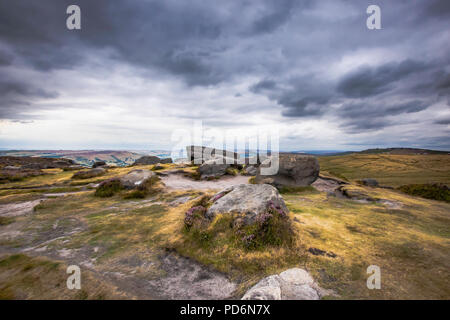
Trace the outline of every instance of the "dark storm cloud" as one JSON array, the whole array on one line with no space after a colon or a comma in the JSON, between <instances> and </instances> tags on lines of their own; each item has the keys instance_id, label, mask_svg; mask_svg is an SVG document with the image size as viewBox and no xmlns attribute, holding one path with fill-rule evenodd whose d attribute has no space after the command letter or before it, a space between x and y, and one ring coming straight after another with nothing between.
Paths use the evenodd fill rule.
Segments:
<instances>
[{"instance_id":1,"label":"dark storm cloud","mask_svg":"<svg viewBox=\"0 0 450 320\"><path fill-rule=\"evenodd\" d=\"M296 3L296 0L283 0L270 3L266 9L266 13L255 21L254 21L251 27L251 32L258 34L271 32L285 23L289 19L292 12ZM307 5L309 1L304 1L302 5Z\"/></svg>"},{"instance_id":2,"label":"dark storm cloud","mask_svg":"<svg viewBox=\"0 0 450 320\"><path fill-rule=\"evenodd\" d=\"M36 99L50 99L58 97L58 93L40 88L28 83L24 82L2 79L0 79L0 119L12 119L17 120L17 118L30 118L25 114L34 109L33 102Z\"/></svg>"},{"instance_id":3,"label":"dark storm cloud","mask_svg":"<svg viewBox=\"0 0 450 320\"><path fill-rule=\"evenodd\" d=\"M260 93L266 90L272 90L276 89L276 82L272 80L268 79L264 79L256 83L249 88L249 90L255 93Z\"/></svg>"},{"instance_id":4,"label":"dark storm cloud","mask_svg":"<svg viewBox=\"0 0 450 320\"><path fill-rule=\"evenodd\" d=\"M375 130L389 126L394 122L387 120L383 121L384 118L423 111L438 101L442 97L449 97L449 78L448 74L440 70L442 65L438 62L422 62L408 59L399 62L383 64L376 68L365 66L358 68L343 75L334 82L320 82L313 77L306 77L294 85L294 89L286 90L278 97L277 102L284 107L282 115L288 117L304 117L332 115L342 120L340 125L346 130L350 128L352 133L360 131ZM341 105L340 107L334 108L329 107L332 103ZM401 101L395 103L391 101Z\"/></svg>"},{"instance_id":5,"label":"dark storm cloud","mask_svg":"<svg viewBox=\"0 0 450 320\"><path fill-rule=\"evenodd\" d=\"M376 68L371 68L366 66L358 68L357 70L343 77L337 85L337 91L350 98L359 98L373 96L392 89L394 83L407 77L412 74L423 71L426 67L426 63L410 60L406 60L399 63L392 63L384 64Z\"/></svg>"},{"instance_id":6,"label":"dark storm cloud","mask_svg":"<svg viewBox=\"0 0 450 320\"><path fill-rule=\"evenodd\" d=\"M424 14L425 15L435 18L439 18L446 19L450 16L450 2L447 0L436 0L432 1L427 1L427 6L425 7Z\"/></svg>"},{"instance_id":7,"label":"dark storm cloud","mask_svg":"<svg viewBox=\"0 0 450 320\"><path fill-rule=\"evenodd\" d=\"M445 117L434 121L435 124L444 125L450 125L450 117Z\"/></svg>"},{"instance_id":8,"label":"dark storm cloud","mask_svg":"<svg viewBox=\"0 0 450 320\"><path fill-rule=\"evenodd\" d=\"M428 105L422 101L416 100L397 104L386 105L383 101L378 104L356 103L351 103L341 106L337 112L341 117L346 118L366 118L387 117L400 114L407 113L412 113L419 112L426 109Z\"/></svg>"},{"instance_id":9,"label":"dark storm cloud","mask_svg":"<svg viewBox=\"0 0 450 320\"><path fill-rule=\"evenodd\" d=\"M306 117L311 116L320 115L326 112L327 106L326 104L329 100L329 98L325 96L307 96L302 98L296 99L295 96L290 96L288 93L278 100L278 103L286 107L286 108L282 113L283 116L290 117Z\"/></svg>"},{"instance_id":10,"label":"dark storm cloud","mask_svg":"<svg viewBox=\"0 0 450 320\"><path fill-rule=\"evenodd\" d=\"M13 56L12 55L5 52L0 51L0 66L6 66L11 65L13 60Z\"/></svg>"},{"instance_id":11,"label":"dark storm cloud","mask_svg":"<svg viewBox=\"0 0 450 320\"><path fill-rule=\"evenodd\" d=\"M60 81L55 89L44 78L64 69L90 75L91 65L107 74L113 70L130 68L136 77L154 82L159 80L185 84L184 91L229 87L230 92L221 92L215 99L235 95L234 105L223 105L233 112L227 117L225 109L223 118L230 122L235 121L241 101L247 101L246 109L270 118L274 114L294 120L303 118L335 121L346 132L357 133L389 127L396 123L395 118L411 117L420 112L428 113L432 105L440 112L450 100L450 46L445 38L449 29L450 4L447 0L376 1L382 10L382 30L367 30L365 9L374 1L293 1L214 1L194 0L190 1L168 0L164 1L56 0L19 0L0 3L0 118L21 119L40 102L70 96L78 89L69 78ZM83 29L76 31L66 30L66 7L75 3L81 7ZM191 115L209 115L204 101L188 101L185 105ZM9 76L16 73L16 67L40 73L42 77ZM254 106L247 102L255 96L262 96ZM174 108L172 113L180 118L184 113ZM85 100L97 97L86 95ZM107 76L103 85L109 85ZM127 97L131 94L127 91L122 94ZM442 128L442 124L436 123L436 128ZM148 90L144 86L136 90Z\"/></svg>"},{"instance_id":12,"label":"dark storm cloud","mask_svg":"<svg viewBox=\"0 0 450 320\"><path fill-rule=\"evenodd\" d=\"M392 121L382 118L363 118L353 119L351 118L343 122L343 126L348 132L353 133L367 132L369 131L378 130L386 127L392 125Z\"/></svg>"},{"instance_id":13,"label":"dark storm cloud","mask_svg":"<svg viewBox=\"0 0 450 320\"><path fill-rule=\"evenodd\" d=\"M52 98L56 97L57 93L48 91L40 88L37 88L28 84L29 83L10 81L5 81L5 79L0 79L0 96L5 97L33 97Z\"/></svg>"},{"instance_id":14,"label":"dark storm cloud","mask_svg":"<svg viewBox=\"0 0 450 320\"><path fill-rule=\"evenodd\" d=\"M402 103L394 104L387 104L383 102L375 103L351 103L341 106L336 112L337 116L343 119L342 126L352 132L363 132L380 129L398 123L392 120L392 116L415 113L425 110L429 106L422 101L415 100Z\"/></svg>"},{"instance_id":15,"label":"dark storm cloud","mask_svg":"<svg viewBox=\"0 0 450 320\"><path fill-rule=\"evenodd\" d=\"M69 68L82 61L82 52L91 48L101 49L112 48L116 58L146 68L155 68L183 78L190 85L205 85L216 84L230 78L236 70L229 70L219 62L225 50L244 37L272 32L288 20L295 1L288 0L279 2L263 1L253 3L206 3L202 1L121 1L115 2L103 0L91 1L82 0L76 1L82 12L82 30L75 32L68 31L65 27L65 8L74 1L27 1L0 3L0 38L16 47L16 52L39 70L48 70L54 68Z\"/></svg>"}]
</instances>

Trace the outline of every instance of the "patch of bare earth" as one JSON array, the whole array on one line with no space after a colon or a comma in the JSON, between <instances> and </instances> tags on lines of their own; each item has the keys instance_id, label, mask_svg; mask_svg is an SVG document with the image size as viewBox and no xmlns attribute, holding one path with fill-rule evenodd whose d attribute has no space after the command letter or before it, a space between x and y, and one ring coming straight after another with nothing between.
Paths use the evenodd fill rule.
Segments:
<instances>
[{"instance_id":1,"label":"patch of bare earth","mask_svg":"<svg viewBox=\"0 0 450 320\"><path fill-rule=\"evenodd\" d=\"M224 176L217 180L195 180L185 177L180 174L169 174L164 176L160 176L162 181L168 189L183 190L199 190L203 191L210 190L217 190L226 188L235 185L244 184L248 184L249 176Z\"/></svg>"},{"instance_id":2,"label":"patch of bare earth","mask_svg":"<svg viewBox=\"0 0 450 320\"><path fill-rule=\"evenodd\" d=\"M165 271L166 275L155 280L148 281L147 289L158 294L161 298L168 299L187 299L191 300L208 299L229 299L233 298L233 294L236 289L236 284L232 282L224 275L214 270L208 268L188 258L182 257L173 253L167 253L160 258L161 268Z\"/></svg>"},{"instance_id":3,"label":"patch of bare earth","mask_svg":"<svg viewBox=\"0 0 450 320\"><path fill-rule=\"evenodd\" d=\"M12 203L0 205L0 216L5 217L15 217L25 215L33 212L33 208L41 202L43 200L34 200L32 201L28 201L16 203Z\"/></svg>"}]
</instances>

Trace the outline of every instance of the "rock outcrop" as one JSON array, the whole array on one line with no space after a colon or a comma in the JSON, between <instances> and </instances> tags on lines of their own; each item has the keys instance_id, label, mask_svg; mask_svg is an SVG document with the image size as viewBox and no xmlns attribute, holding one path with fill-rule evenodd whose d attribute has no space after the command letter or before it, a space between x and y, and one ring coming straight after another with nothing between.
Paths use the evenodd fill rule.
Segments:
<instances>
[{"instance_id":1,"label":"rock outcrop","mask_svg":"<svg viewBox=\"0 0 450 320\"><path fill-rule=\"evenodd\" d=\"M255 176L258 172L258 168L254 165L247 165L243 170L243 174L246 175L251 176Z\"/></svg>"},{"instance_id":2,"label":"rock outcrop","mask_svg":"<svg viewBox=\"0 0 450 320\"><path fill-rule=\"evenodd\" d=\"M133 170L124 176L120 178L120 181L124 187L128 189L132 189L137 187L143 182L147 179L153 176L155 173L149 170L137 169L139 170Z\"/></svg>"},{"instance_id":3,"label":"rock outcrop","mask_svg":"<svg viewBox=\"0 0 450 320\"><path fill-rule=\"evenodd\" d=\"M363 179L359 182L363 185L371 187L378 187L379 185L378 181L374 179L370 178L367 178Z\"/></svg>"},{"instance_id":4,"label":"rock outcrop","mask_svg":"<svg viewBox=\"0 0 450 320\"><path fill-rule=\"evenodd\" d=\"M17 166L22 168L20 169L30 169L37 170L42 169L59 168L63 169L75 164L74 161L70 159L60 158L31 157L26 156L22 157L10 156L0 156L0 167L11 166Z\"/></svg>"},{"instance_id":5,"label":"rock outcrop","mask_svg":"<svg viewBox=\"0 0 450 320\"><path fill-rule=\"evenodd\" d=\"M92 168L94 168L106 166L106 162L104 161L95 161L93 165L92 164Z\"/></svg>"},{"instance_id":6,"label":"rock outcrop","mask_svg":"<svg viewBox=\"0 0 450 320\"><path fill-rule=\"evenodd\" d=\"M224 175L227 173L227 169L232 165L226 163L226 159L224 158L215 158L204 162L204 163L199 166L198 171L201 176L202 179L209 178L216 178Z\"/></svg>"},{"instance_id":7,"label":"rock outcrop","mask_svg":"<svg viewBox=\"0 0 450 320\"><path fill-rule=\"evenodd\" d=\"M135 161L133 165L152 165L160 163L160 164L173 163L172 158L160 158L156 156L143 156Z\"/></svg>"},{"instance_id":8,"label":"rock outcrop","mask_svg":"<svg viewBox=\"0 0 450 320\"><path fill-rule=\"evenodd\" d=\"M186 146L187 156L188 161L194 161L195 164L201 164L207 161L212 159L221 157L222 158L228 158L227 164L237 164L238 159L240 158L238 153L233 152L225 150L217 149L208 147L200 146ZM234 161L230 161L231 158Z\"/></svg>"},{"instance_id":9,"label":"rock outcrop","mask_svg":"<svg viewBox=\"0 0 450 320\"><path fill-rule=\"evenodd\" d=\"M318 300L323 296L330 293L319 287L314 281L314 280L306 270L298 268L291 268L277 275L272 275L263 279L247 291L242 298L242 300Z\"/></svg>"},{"instance_id":10,"label":"rock outcrop","mask_svg":"<svg viewBox=\"0 0 450 320\"><path fill-rule=\"evenodd\" d=\"M248 184L250 185L240 184L226 189L216 194L212 199L213 204L207 209L206 216L211 219L217 214L236 213L240 213L245 215L244 222L246 224L250 224L254 222L258 216L267 212L269 206L272 206L281 212L287 214L288 210L283 199L276 188L270 185L264 184L256 185Z\"/></svg>"},{"instance_id":11,"label":"rock outcrop","mask_svg":"<svg viewBox=\"0 0 450 320\"><path fill-rule=\"evenodd\" d=\"M320 168L317 158L313 156L297 154L279 153L278 162L279 165L277 174L271 175L265 175L261 174L261 168L266 167L270 167L272 164L273 158L266 159L261 165L255 178L255 183L267 183L277 187L284 186L292 187L303 186L308 186L316 180L319 174Z\"/></svg>"}]
</instances>

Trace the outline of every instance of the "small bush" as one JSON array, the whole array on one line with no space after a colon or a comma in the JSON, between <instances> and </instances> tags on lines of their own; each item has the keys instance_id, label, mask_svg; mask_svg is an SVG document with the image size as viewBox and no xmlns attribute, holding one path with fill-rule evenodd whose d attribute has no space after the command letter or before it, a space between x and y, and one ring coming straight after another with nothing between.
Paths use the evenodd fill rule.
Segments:
<instances>
[{"instance_id":1,"label":"small bush","mask_svg":"<svg viewBox=\"0 0 450 320\"><path fill-rule=\"evenodd\" d=\"M0 226L5 225L6 225L13 223L15 221L14 218L10 217L1 217L0 215Z\"/></svg>"},{"instance_id":2,"label":"small bush","mask_svg":"<svg viewBox=\"0 0 450 320\"><path fill-rule=\"evenodd\" d=\"M314 193L318 191L313 187L311 186L302 186L292 187L286 186L282 186L278 188L279 192L283 194L288 193L294 193L309 192Z\"/></svg>"},{"instance_id":3,"label":"small bush","mask_svg":"<svg viewBox=\"0 0 450 320\"><path fill-rule=\"evenodd\" d=\"M254 176L252 177L250 177L248 181L250 184L256 184L255 178L257 177Z\"/></svg>"},{"instance_id":4,"label":"small bush","mask_svg":"<svg viewBox=\"0 0 450 320\"><path fill-rule=\"evenodd\" d=\"M98 197L110 197L124 189L123 188L123 186L119 179L111 179L103 182L98 186L94 195Z\"/></svg>"},{"instance_id":5,"label":"small bush","mask_svg":"<svg viewBox=\"0 0 450 320\"><path fill-rule=\"evenodd\" d=\"M202 205L198 205L191 208L185 213L184 223L185 227L187 230L191 229L194 225L203 224L205 218L205 214L207 209L203 206Z\"/></svg>"},{"instance_id":6,"label":"small bush","mask_svg":"<svg viewBox=\"0 0 450 320\"><path fill-rule=\"evenodd\" d=\"M239 170L237 168L229 167L226 170L226 174L236 176L239 174Z\"/></svg>"},{"instance_id":7,"label":"small bush","mask_svg":"<svg viewBox=\"0 0 450 320\"><path fill-rule=\"evenodd\" d=\"M124 199L142 199L146 197L147 195L148 194L144 191L140 190L133 190L125 194Z\"/></svg>"},{"instance_id":8,"label":"small bush","mask_svg":"<svg viewBox=\"0 0 450 320\"><path fill-rule=\"evenodd\" d=\"M200 198L195 201L193 206L202 206L206 208L209 208L211 206L212 202L210 201L211 197L212 196L207 194L200 197Z\"/></svg>"},{"instance_id":9,"label":"small bush","mask_svg":"<svg viewBox=\"0 0 450 320\"><path fill-rule=\"evenodd\" d=\"M398 188L401 191L405 193L410 195L417 196L429 199L437 200L441 201L450 202L450 191L448 187L444 184L412 184L408 185L404 185Z\"/></svg>"},{"instance_id":10,"label":"small bush","mask_svg":"<svg viewBox=\"0 0 450 320\"><path fill-rule=\"evenodd\" d=\"M276 206L273 202L268 202L267 212L266 212L258 216L255 223L250 225L245 225L235 224L235 229L237 225L237 233L241 238L242 244L248 249L255 249L267 246L280 246L285 245L289 246L292 245L295 234L288 216L280 207Z\"/></svg>"},{"instance_id":11,"label":"small bush","mask_svg":"<svg viewBox=\"0 0 450 320\"><path fill-rule=\"evenodd\" d=\"M198 168L192 172L188 173L186 176L195 180L199 180L201 179L201 175L199 171L198 173Z\"/></svg>"}]
</instances>

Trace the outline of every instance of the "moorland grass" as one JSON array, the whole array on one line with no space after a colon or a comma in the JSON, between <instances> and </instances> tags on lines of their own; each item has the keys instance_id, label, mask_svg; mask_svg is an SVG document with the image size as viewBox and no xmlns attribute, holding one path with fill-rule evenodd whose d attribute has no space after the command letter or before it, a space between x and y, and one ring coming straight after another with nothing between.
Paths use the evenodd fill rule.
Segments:
<instances>
[{"instance_id":1,"label":"moorland grass","mask_svg":"<svg viewBox=\"0 0 450 320\"><path fill-rule=\"evenodd\" d=\"M202 192L166 191L157 192L150 203L124 199L122 193L106 198L94 197L94 190L59 198L46 200L37 206L34 214L20 217L24 233L30 232L38 238L50 231L56 223L82 221L83 231L53 242L50 247L57 249L67 248L78 249L100 247L95 266L100 270L110 270L113 261L119 261L126 256L141 254L158 269L158 253L168 248L182 255L226 273L239 282L238 295L265 276L278 273L292 267L306 268L321 286L335 291L338 298L361 299L450 299L449 250L450 228L450 204L408 195L395 190L349 185L373 199L384 199L402 206L398 208L392 208L387 204L372 202L365 203L329 196L325 193L308 188L304 190L285 190L283 196L290 211L290 219L295 235L291 245L271 245L248 249L232 228L232 218L224 216L218 217L196 234L185 231L184 219L186 211L194 205L202 204ZM22 276L15 273L19 269L17 265L8 269L0 268L0 283L9 283L3 287L7 297L18 297L24 289ZM41 177L30 178L15 186L62 184L70 180L70 174L60 171ZM382 290L368 290L366 284L367 277L366 268L373 264L380 266L382 274ZM26 285L30 297L53 297L51 291L38 277L30 278ZM10 201L12 197L28 196L29 192L14 194L9 189L0 194L0 201ZM128 172L130 168L117 168L105 175L105 179L119 176ZM191 200L176 206L168 205L171 201L187 194L191 196ZM336 256L316 255L310 252L331 252ZM151 256L143 255L148 251L156 253ZM308 251L311 247L321 250ZM44 274L44 269L35 274ZM53 271L47 274L54 277Z\"/></svg>"},{"instance_id":2,"label":"moorland grass","mask_svg":"<svg viewBox=\"0 0 450 320\"><path fill-rule=\"evenodd\" d=\"M412 184L408 185L405 185L398 188L398 190L410 195L441 201L450 202L450 189L446 185L442 184Z\"/></svg>"},{"instance_id":3,"label":"moorland grass","mask_svg":"<svg viewBox=\"0 0 450 320\"><path fill-rule=\"evenodd\" d=\"M338 156L319 156L318 158L320 165L321 173L328 173L336 177L354 181L366 178L375 178L381 185L394 187L398 187L402 185L415 184L442 183L448 185L450 184L450 155L397 155L375 154L350 154Z\"/></svg>"}]
</instances>

